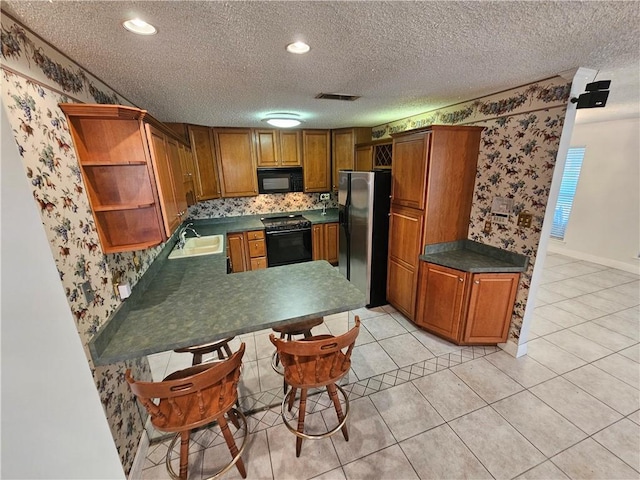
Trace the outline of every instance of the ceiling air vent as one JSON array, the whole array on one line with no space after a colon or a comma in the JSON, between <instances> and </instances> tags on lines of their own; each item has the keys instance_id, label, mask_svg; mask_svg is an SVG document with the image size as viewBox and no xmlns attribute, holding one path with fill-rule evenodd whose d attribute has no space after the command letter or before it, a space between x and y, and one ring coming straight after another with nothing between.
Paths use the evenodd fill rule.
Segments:
<instances>
[{"instance_id":1,"label":"ceiling air vent","mask_svg":"<svg viewBox=\"0 0 640 480\"><path fill-rule=\"evenodd\" d=\"M315 96L315 98L320 99L328 99L346 101L354 101L361 97L359 96L353 95L339 94L325 93L321 93Z\"/></svg>"}]
</instances>

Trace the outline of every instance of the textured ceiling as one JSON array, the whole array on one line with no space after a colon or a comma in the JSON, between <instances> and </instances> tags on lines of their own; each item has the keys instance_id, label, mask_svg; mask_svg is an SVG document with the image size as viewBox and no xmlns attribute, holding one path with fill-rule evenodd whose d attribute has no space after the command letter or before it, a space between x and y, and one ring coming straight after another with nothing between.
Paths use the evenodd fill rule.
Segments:
<instances>
[{"instance_id":1,"label":"textured ceiling","mask_svg":"<svg viewBox=\"0 0 640 480\"><path fill-rule=\"evenodd\" d=\"M638 115L640 80L639 2L598 1L542 2L433 1L429 2L197 1L19 1L2 1L2 9L55 46L135 104L146 109L160 120L222 126L261 126L260 119L268 112L292 111L301 114L307 128L335 128L349 126L372 126L546 78L581 66L601 71L596 79L613 79L610 102L604 109L579 110L579 118L589 121ZM125 31L120 22L135 15L157 26L158 34L144 38ZM361 95L355 103L314 99L319 92ZM284 50L286 44L301 39L312 45L307 55L291 55Z\"/></svg>"}]
</instances>

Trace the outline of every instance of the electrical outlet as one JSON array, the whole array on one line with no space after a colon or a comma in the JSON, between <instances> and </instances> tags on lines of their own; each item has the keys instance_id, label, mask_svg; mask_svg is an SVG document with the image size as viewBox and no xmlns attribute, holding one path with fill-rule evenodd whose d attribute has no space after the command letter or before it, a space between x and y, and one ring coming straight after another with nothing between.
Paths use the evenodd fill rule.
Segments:
<instances>
[{"instance_id":1,"label":"electrical outlet","mask_svg":"<svg viewBox=\"0 0 640 480\"><path fill-rule=\"evenodd\" d=\"M91 285L89 281L87 281L83 283L82 282L81 286L86 302L86 303L90 303L94 300L95 296L94 292L91 287Z\"/></svg>"},{"instance_id":2,"label":"electrical outlet","mask_svg":"<svg viewBox=\"0 0 640 480\"><path fill-rule=\"evenodd\" d=\"M532 214L527 211L523 211L525 212L521 212L518 216L517 225L522 228L530 228L532 223Z\"/></svg>"},{"instance_id":3,"label":"electrical outlet","mask_svg":"<svg viewBox=\"0 0 640 480\"><path fill-rule=\"evenodd\" d=\"M330 198L330 194L328 193L321 193L320 196L320 200L329 200Z\"/></svg>"},{"instance_id":4,"label":"electrical outlet","mask_svg":"<svg viewBox=\"0 0 640 480\"><path fill-rule=\"evenodd\" d=\"M491 221L485 221L484 227L483 230L484 233L490 233L492 229Z\"/></svg>"}]
</instances>

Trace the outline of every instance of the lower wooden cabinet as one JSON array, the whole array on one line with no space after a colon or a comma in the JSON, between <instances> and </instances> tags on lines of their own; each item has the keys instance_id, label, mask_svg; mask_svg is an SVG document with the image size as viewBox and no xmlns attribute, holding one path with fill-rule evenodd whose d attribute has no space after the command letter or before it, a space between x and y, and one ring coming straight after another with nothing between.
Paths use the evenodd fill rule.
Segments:
<instances>
[{"instance_id":1,"label":"lower wooden cabinet","mask_svg":"<svg viewBox=\"0 0 640 480\"><path fill-rule=\"evenodd\" d=\"M243 272L247 270L247 260L244 236L244 233L229 233L227 236L227 255L230 260L230 264L231 272L234 273Z\"/></svg>"},{"instance_id":2,"label":"lower wooden cabinet","mask_svg":"<svg viewBox=\"0 0 640 480\"><path fill-rule=\"evenodd\" d=\"M247 256L249 260L249 270L255 270L267 268L267 259L265 235L264 230L256 230L254 231L245 232L245 236L247 248Z\"/></svg>"},{"instance_id":3,"label":"lower wooden cabinet","mask_svg":"<svg viewBox=\"0 0 640 480\"><path fill-rule=\"evenodd\" d=\"M520 273L471 273L425 262L421 262L419 273L418 296L415 323L424 329L458 344L496 344L507 340Z\"/></svg>"},{"instance_id":4,"label":"lower wooden cabinet","mask_svg":"<svg viewBox=\"0 0 640 480\"><path fill-rule=\"evenodd\" d=\"M316 224L312 226L312 242L313 260L326 260L333 265L337 265L339 252L338 248L339 234L339 223L327 223L325 224Z\"/></svg>"},{"instance_id":5,"label":"lower wooden cabinet","mask_svg":"<svg viewBox=\"0 0 640 480\"><path fill-rule=\"evenodd\" d=\"M231 263L231 272L234 273L267 268L267 258L266 251L265 234L263 230L257 230L245 232L227 234L227 254Z\"/></svg>"}]
</instances>

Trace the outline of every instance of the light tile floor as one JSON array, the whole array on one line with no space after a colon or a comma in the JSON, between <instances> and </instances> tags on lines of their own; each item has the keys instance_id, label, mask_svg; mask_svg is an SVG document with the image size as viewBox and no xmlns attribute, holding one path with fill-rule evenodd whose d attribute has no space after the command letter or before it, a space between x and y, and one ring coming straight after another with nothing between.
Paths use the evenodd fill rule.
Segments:
<instances>
[{"instance_id":1,"label":"light tile floor","mask_svg":"<svg viewBox=\"0 0 640 480\"><path fill-rule=\"evenodd\" d=\"M560 255L548 254L529 343L529 355L516 359L496 347L458 347L417 329L391 306L349 312L350 319L359 314L363 325L353 356L352 370L345 388L349 393L351 409L349 421L350 442L338 434L324 440L304 442L301 457L295 458L295 438L283 425L278 406L261 410L249 415L249 441L243 456L250 479L414 479L418 478L619 479L640 479L640 283L639 276ZM216 426L193 434L190 461L190 479L206 478L228 459L228 452ZM142 478L169 478L163 463L168 441L151 445ZM310 425L318 428L336 420L326 398L319 397L307 418ZM282 377L274 377L277 382L268 399L250 399L242 408L253 409L277 400ZM337 318L328 318L327 327L333 334L340 334ZM184 366L168 361L162 373ZM225 478L240 478L235 468Z\"/></svg>"}]
</instances>

